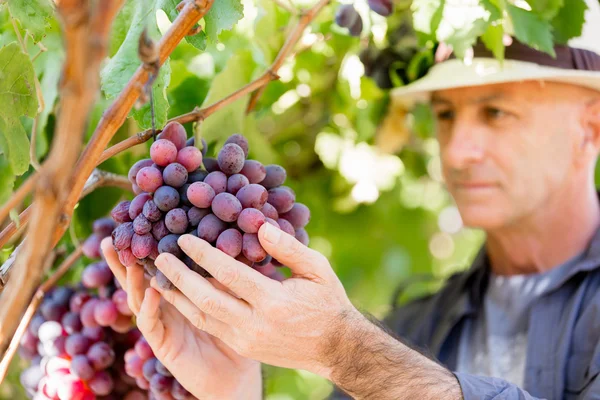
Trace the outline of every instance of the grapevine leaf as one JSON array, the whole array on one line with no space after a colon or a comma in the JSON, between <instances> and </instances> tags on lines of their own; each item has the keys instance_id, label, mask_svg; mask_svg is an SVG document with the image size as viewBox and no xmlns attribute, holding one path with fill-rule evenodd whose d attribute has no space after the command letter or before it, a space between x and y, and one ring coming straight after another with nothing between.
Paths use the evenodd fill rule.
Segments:
<instances>
[{"instance_id":1,"label":"grapevine leaf","mask_svg":"<svg viewBox=\"0 0 600 400\"><path fill-rule=\"evenodd\" d=\"M465 55L467 50L473 46L480 35L485 32L488 22L483 19L478 19L454 30L448 37L444 38L444 42L452 46L453 51L456 55L457 58L463 58Z\"/></svg>"},{"instance_id":2,"label":"grapevine leaf","mask_svg":"<svg viewBox=\"0 0 600 400\"><path fill-rule=\"evenodd\" d=\"M416 31L420 33L420 37L422 41L435 40L436 38L436 33L443 17L445 5L445 0L416 0L412 2L413 20L413 26Z\"/></svg>"},{"instance_id":3,"label":"grapevine leaf","mask_svg":"<svg viewBox=\"0 0 600 400\"><path fill-rule=\"evenodd\" d=\"M48 141L45 136L44 133L48 120L49 116L53 111L55 102L58 94L58 85L62 70L62 65L64 56L62 51L54 50L43 53L36 61L43 61L43 75L40 81L40 86L44 101L44 107L38 117L36 154L40 157L47 152L48 145Z\"/></svg>"},{"instance_id":4,"label":"grapevine leaf","mask_svg":"<svg viewBox=\"0 0 600 400\"><path fill-rule=\"evenodd\" d=\"M173 22L177 17L179 13L176 8L180 1L181 0L159 0L157 8L163 9L171 22ZM185 39L189 44L195 47L200 50L206 50L206 34L203 30L197 34L190 36L186 36Z\"/></svg>"},{"instance_id":5,"label":"grapevine leaf","mask_svg":"<svg viewBox=\"0 0 600 400\"><path fill-rule=\"evenodd\" d=\"M502 24L490 24L484 33L481 38L486 47L492 52L495 58L501 61L505 60L504 59L505 49L503 42L504 29Z\"/></svg>"},{"instance_id":6,"label":"grapevine leaf","mask_svg":"<svg viewBox=\"0 0 600 400\"><path fill-rule=\"evenodd\" d=\"M50 21L54 13L50 0L9 0L8 5L11 14L15 19L19 20L22 25L31 35L35 42L39 42L43 37L46 31L50 26Z\"/></svg>"},{"instance_id":7,"label":"grapevine leaf","mask_svg":"<svg viewBox=\"0 0 600 400\"><path fill-rule=\"evenodd\" d=\"M240 0L219 0L214 2L211 8L204 18L206 24L205 28L207 36L211 41L216 42L220 32L224 30L230 30L243 16L243 6Z\"/></svg>"},{"instance_id":8,"label":"grapevine leaf","mask_svg":"<svg viewBox=\"0 0 600 400\"><path fill-rule=\"evenodd\" d=\"M23 52L15 41L0 49L0 102L1 106L0 111L0 150L6 155L14 173L20 175L26 171L29 165L29 141L26 133L19 119L20 115L34 117L36 113L38 104L35 92L34 70L29 56Z\"/></svg>"},{"instance_id":9,"label":"grapevine leaf","mask_svg":"<svg viewBox=\"0 0 600 400\"><path fill-rule=\"evenodd\" d=\"M555 57L555 53L553 45L552 30L550 23L544 20L538 15L532 12L512 5L508 5L507 10L511 18L515 36L520 41L537 50L545 52Z\"/></svg>"},{"instance_id":10,"label":"grapevine leaf","mask_svg":"<svg viewBox=\"0 0 600 400\"><path fill-rule=\"evenodd\" d=\"M581 35L584 21L584 16L587 6L584 0L569 0L568 3L563 6L552 21L552 25L554 29L554 38L557 43L565 44L570 39Z\"/></svg>"},{"instance_id":11,"label":"grapevine leaf","mask_svg":"<svg viewBox=\"0 0 600 400\"><path fill-rule=\"evenodd\" d=\"M0 204L4 204L8 199L12 193L14 187L15 179L15 175L12 170L9 164L7 159L4 157L0 157Z\"/></svg>"},{"instance_id":12,"label":"grapevine leaf","mask_svg":"<svg viewBox=\"0 0 600 400\"><path fill-rule=\"evenodd\" d=\"M136 9L136 0L127 0L118 13L112 25L112 29L110 37L109 54L110 57L114 56L121 46L126 37L128 31L131 25L133 16L134 16Z\"/></svg>"},{"instance_id":13,"label":"grapevine leaf","mask_svg":"<svg viewBox=\"0 0 600 400\"><path fill-rule=\"evenodd\" d=\"M526 0L531 7L532 11L539 15L546 20L551 20L559 11L564 4L564 0ZM571 7L571 4L568 5Z\"/></svg>"}]
</instances>

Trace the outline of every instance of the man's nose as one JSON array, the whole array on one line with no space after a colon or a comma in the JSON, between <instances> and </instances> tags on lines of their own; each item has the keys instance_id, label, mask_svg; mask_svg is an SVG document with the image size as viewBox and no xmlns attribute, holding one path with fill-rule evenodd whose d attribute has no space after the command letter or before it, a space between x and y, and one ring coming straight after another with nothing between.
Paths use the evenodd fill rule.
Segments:
<instances>
[{"instance_id":1,"label":"man's nose","mask_svg":"<svg viewBox=\"0 0 600 400\"><path fill-rule=\"evenodd\" d=\"M483 132L471 123L456 121L450 133L449 141L441 149L442 160L448 167L456 169L463 169L471 165L482 161L485 153L484 148L484 136Z\"/></svg>"}]
</instances>

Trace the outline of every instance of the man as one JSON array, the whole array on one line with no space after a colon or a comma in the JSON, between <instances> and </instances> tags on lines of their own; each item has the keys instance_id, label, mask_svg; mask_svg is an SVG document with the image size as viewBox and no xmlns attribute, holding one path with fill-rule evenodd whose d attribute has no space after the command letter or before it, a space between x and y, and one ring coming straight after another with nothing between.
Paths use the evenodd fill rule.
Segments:
<instances>
[{"instance_id":1,"label":"man","mask_svg":"<svg viewBox=\"0 0 600 400\"><path fill-rule=\"evenodd\" d=\"M452 277L440 293L397 310L385 321L406 345L355 310L325 257L269 224L262 225L258 236L265 250L291 268L294 277L281 283L263 276L197 238L186 234L178 241L183 250L216 278L206 281L170 254L160 254L155 265L175 284L179 291L161 291L153 280L148 288L140 268L127 269L120 265L108 238L102 245L108 263L129 294L129 302L137 317L137 324L159 358L188 390L201 399L260 399L262 394L259 362L311 371L328 379L351 397L379 399L600 399L600 207L594 184L594 168L600 149L600 45L592 30L600 27L600 6L594 0L586 17L589 24L578 44L593 52L558 46L555 60L516 43L508 47L503 70L488 56L481 58L477 47L470 65L453 59L439 63L424 80L396 91L394 96L431 99L436 117L444 178L466 225L486 230L487 241L469 271Z\"/></svg>"}]
</instances>

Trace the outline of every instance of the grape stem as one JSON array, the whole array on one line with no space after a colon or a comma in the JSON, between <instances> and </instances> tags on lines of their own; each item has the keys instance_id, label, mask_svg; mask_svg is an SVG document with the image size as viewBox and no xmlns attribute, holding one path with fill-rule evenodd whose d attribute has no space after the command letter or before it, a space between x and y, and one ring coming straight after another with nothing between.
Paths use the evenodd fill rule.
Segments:
<instances>
[{"instance_id":1,"label":"grape stem","mask_svg":"<svg viewBox=\"0 0 600 400\"><path fill-rule=\"evenodd\" d=\"M62 263L36 291L24 314L10 343L0 362L0 386L5 378L11 362L18 349L20 342L28 327L32 319L39 307L45 295L82 255L82 247L80 246L62 262ZM52 255L45 264L45 271L54 263L54 251Z\"/></svg>"}]
</instances>

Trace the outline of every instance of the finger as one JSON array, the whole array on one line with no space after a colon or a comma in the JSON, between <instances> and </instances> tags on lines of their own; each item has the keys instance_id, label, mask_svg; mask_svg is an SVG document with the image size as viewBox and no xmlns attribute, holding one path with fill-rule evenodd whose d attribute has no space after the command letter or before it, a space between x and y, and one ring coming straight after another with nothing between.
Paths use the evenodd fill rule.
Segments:
<instances>
[{"instance_id":1,"label":"finger","mask_svg":"<svg viewBox=\"0 0 600 400\"><path fill-rule=\"evenodd\" d=\"M152 288L147 288L145 293L136 322L139 329L154 351L157 355L164 344L165 334L165 329L160 317L160 294Z\"/></svg>"},{"instance_id":2,"label":"finger","mask_svg":"<svg viewBox=\"0 0 600 400\"><path fill-rule=\"evenodd\" d=\"M206 270L217 280L236 294L252 304L277 290L278 286L275 281L271 280L255 270L229 256L220 250L212 246L207 242L192 235L183 235L178 240L179 245L195 262Z\"/></svg>"},{"instance_id":3,"label":"finger","mask_svg":"<svg viewBox=\"0 0 600 400\"><path fill-rule=\"evenodd\" d=\"M182 262L176 257L168 253L163 253L154 261L157 267L191 302L197 308L209 315L232 326L238 326L241 321L246 320L251 312L250 306L242 300L236 298L227 293L217 289L213 286L203 277L192 271Z\"/></svg>"},{"instance_id":4,"label":"finger","mask_svg":"<svg viewBox=\"0 0 600 400\"><path fill-rule=\"evenodd\" d=\"M127 281L126 274L126 268L122 265L114 248L112 244L112 239L109 237L106 238L101 241L101 248L105 259L111 270L115 276L121 287L125 289Z\"/></svg>"},{"instance_id":5,"label":"finger","mask_svg":"<svg viewBox=\"0 0 600 400\"><path fill-rule=\"evenodd\" d=\"M176 290L163 290L157 283L155 278L153 278L150 283L152 288L153 288L161 294L164 300L175 307L193 326L218 338L222 338L231 332L230 327L226 324L203 312L197 307L185 296L180 292Z\"/></svg>"},{"instance_id":6,"label":"finger","mask_svg":"<svg viewBox=\"0 0 600 400\"><path fill-rule=\"evenodd\" d=\"M128 303L131 309L136 315L140 312L140 308L144 297L146 286L143 267L137 265L126 268L127 278L127 283Z\"/></svg>"},{"instance_id":7,"label":"finger","mask_svg":"<svg viewBox=\"0 0 600 400\"><path fill-rule=\"evenodd\" d=\"M294 274L300 276L308 278L322 278L326 279L331 278L334 274L328 261L325 256L318 252L305 246L294 237L270 224L263 224L260 228L258 234L259 241L264 249L276 260L289 267Z\"/></svg>"}]
</instances>

